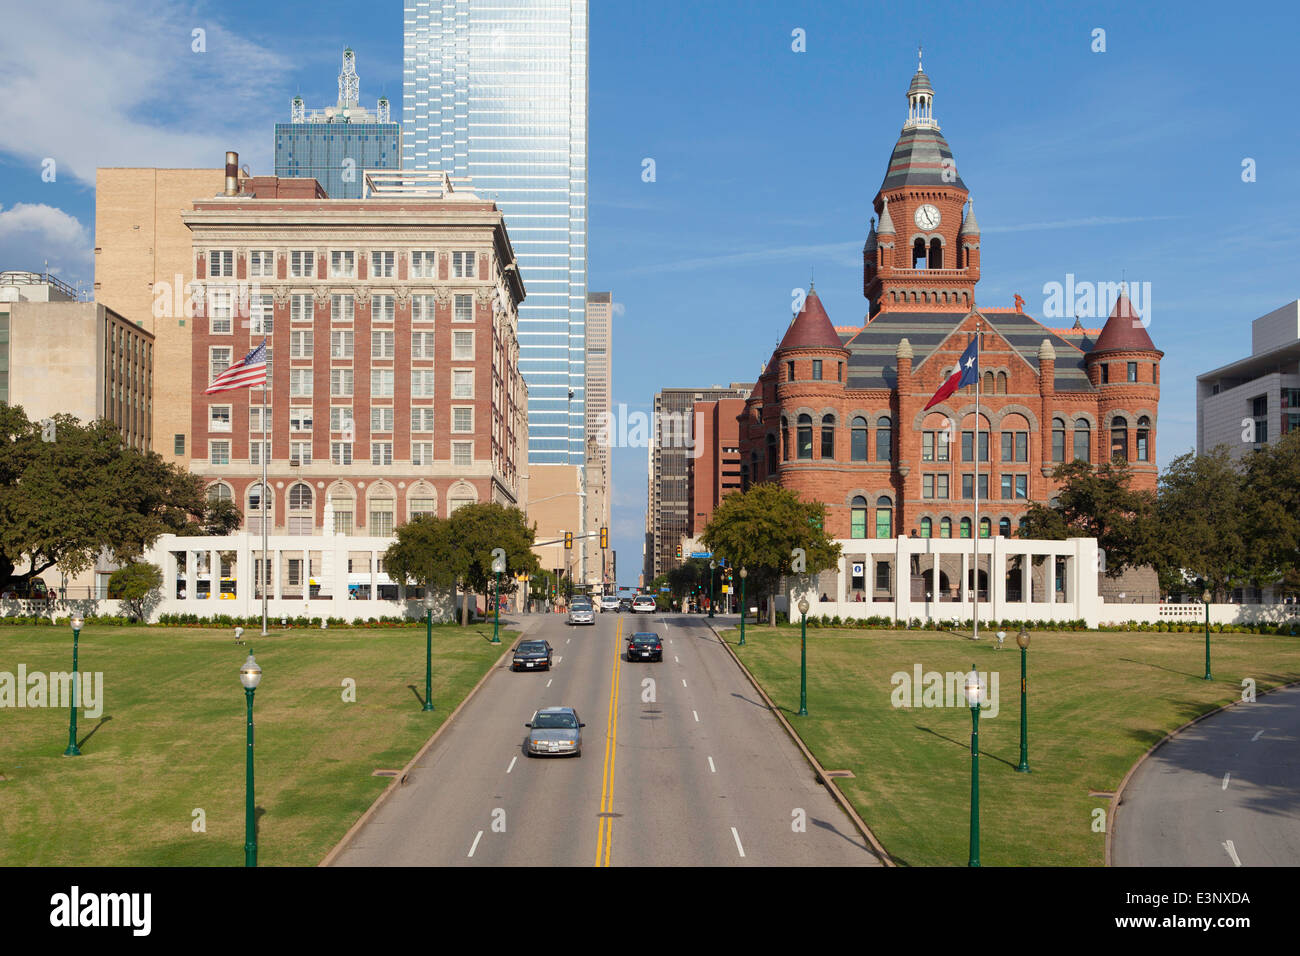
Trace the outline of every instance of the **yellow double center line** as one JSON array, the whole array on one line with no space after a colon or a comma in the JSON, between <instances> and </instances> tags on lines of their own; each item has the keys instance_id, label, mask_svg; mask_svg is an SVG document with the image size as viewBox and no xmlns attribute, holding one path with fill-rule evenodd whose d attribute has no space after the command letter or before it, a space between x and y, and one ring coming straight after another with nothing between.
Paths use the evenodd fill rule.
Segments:
<instances>
[{"instance_id":1,"label":"yellow double center line","mask_svg":"<svg viewBox=\"0 0 1300 956\"><path fill-rule=\"evenodd\" d=\"M611 692L608 716L600 813L598 820L598 840L594 866L609 866L612 837L613 815L612 811L618 710L618 698L620 673L622 618L617 620L614 661L611 678Z\"/></svg>"}]
</instances>

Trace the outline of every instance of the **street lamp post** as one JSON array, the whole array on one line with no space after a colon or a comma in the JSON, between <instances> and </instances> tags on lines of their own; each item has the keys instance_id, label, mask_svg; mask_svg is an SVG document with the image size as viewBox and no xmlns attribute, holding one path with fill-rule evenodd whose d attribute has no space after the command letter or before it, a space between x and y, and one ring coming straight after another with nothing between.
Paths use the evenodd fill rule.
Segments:
<instances>
[{"instance_id":1,"label":"street lamp post","mask_svg":"<svg viewBox=\"0 0 1300 956\"><path fill-rule=\"evenodd\" d=\"M1213 680L1211 670L1210 645L1209 620L1210 604L1213 596L1207 588L1202 595L1202 599L1205 606L1205 669L1204 680L1208 681Z\"/></svg>"},{"instance_id":2,"label":"street lamp post","mask_svg":"<svg viewBox=\"0 0 1300 956\"><path fill-rule=\"evenodd\" d=\"M972 664L972 671L968 674L965 687L966 694L972 717L971 754L971 793L968 867L979 867L979 773L978 769L979 743L978 737L980 713L982 704L983 690L978 673Z\"/></svg>"},{"instance_id":3,"label":"street lamp post","mask_svg":"<svg viewBox=\"0 0 1300 956\"><path fill-rule=\"evenodd\" d=\"M1021 678L1020 695L1021 699L1020 716L1020 759L1015 771L1023 773L1031 773L1027 757L1027 649L1030 642L1030 638L1026 628L1022 625L1016 640L1021 650Z\"/></svg>"},{"instance_id":4,"label":"street lamp post","mask_svg":"<svg viewBox=\"0 0 1300 956\"><path fill-rule=\"evenodd\" d=\"M809 607L806 596L800 598L798 605L801 615L801 677L800 708L797 716L807 716L806 697L807 699L806 686L807 667L806 662L806 618Z\"/></svg>"},{"instance_id":5,"label":"street lamp post","mask_svg":"<svg viewBox=\"0 0 1300 956\"><path fill-rule=\"evenodd\" d=\"M426 583L425 587L424 604L426 611L426 670L425 697L422 710L426 712L435 710L431 698L431 647L432 625L432 613L434 602L431 584Z\"/></svg>"},{"instance_id":6,"label":"street lamp post","mask_svg":"<svg viewBox=\"0 0 1300 956\"><path fill-rule=\"evenodd\" d=\"M714 617L714 573L717 566L716 561L711 560L709 565L710 569L710 594L708 615L709 619Z\"/></svg>"},{"instance_id":7,"label":"street lamp post","mask_svg":"<svg viewBox=\"0 0 1300 956\"><path fill-rule=\"evenodd\" d=\"M79 689L78 654L79 634L85 622L79 615L74 615L70 622L74 635L72 690L70 706L70 724L68 745L64 752L65 756L77 756L81 755L77 742L77 714L76 710L80 696Z\"/></svg>"},{"instance_id":8,"label":"street lamp post","mask_svg":"<svg viewBox=\"0 0 1300 956\"><path fill-rule=\"evenodd\" d=\"M254 735L253 708L255 691L260 683L262 673L251 652L240 670L240 681L245 689L247 708L246 788L246 812L245 867L257 867L257 851L254 776Z\"/></svg>"},{"instance_id":9,"label":"street lamp post","mask_svg":"<svg viewBox=\"0 0 1300 956\"><path fill-rule=\"evenodd\" d=\"M499 633L499 614L500 606L499 593L500 577L507 567L503 550L493 557L493 570L495 575L494 598L494 629L491 643L500 644Z\"/></svg>"},{"instance_id":10,"label":"street lamp post","mask_svg":"<svg viewBox=\"0 0 1300 956\"><path fill-rule=\"evenodd\" d=\"M746 646L745 629L746 603L745 593L747 570L744 566L740 568L739 573L741 584L740 626L740 635L739 646Z\"/></svg>"}]
</instances>

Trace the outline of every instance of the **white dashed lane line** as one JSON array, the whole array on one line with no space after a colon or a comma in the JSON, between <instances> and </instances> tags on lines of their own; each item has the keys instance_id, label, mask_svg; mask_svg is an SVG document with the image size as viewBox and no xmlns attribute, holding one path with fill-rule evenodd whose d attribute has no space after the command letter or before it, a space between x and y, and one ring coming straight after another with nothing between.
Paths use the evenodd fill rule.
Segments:
<instances>
[{"instance_id":1,"label":"white dashed lane line","mask_svg":"<svg viewBox=\"0 0 1300 956\"><path fill-rule=\"evenodd\" d=\"M1222 789L1226 790L1228 787L1230 779L1230 772L1225 772L1222 783Z\"/></svg>"},{"instance_id":2,"label":"white dashed lane line","mask_svg":"<svg viewBox=\"0 0 1300 956\"><path fill-rule=\"evenodd\" d=\"M743 858L745 854L737 829L733 826L731 830L734 839L738 850L739 856Z\"/></svg>"},{"instance_id":3,"label":"white dashed lane line","mask_svg":"<svg viewBox=\"0 0 1300 956\"><path fill-rule=\"evenodd\" d=\"M716 773L716 768L712 757L709 755L707 759L711 772Z\"/></svg>"},{"instance_id":4,"label":"white dashed lane line","mask_svg":"<svg viewBox=\"0 0 1300 956\"><path fill-rule=\"evenodd\" d=\"M507 774L511 773L515 764L517 760L517 756L511 758L511 760L509 765L507 769Z\"/></svg>"},{"instance_id":5,"label":"white dashed lane line","mask_svg":"<svg viewBox=\"0 0 1300 956\"><path fill-rule=\"evenodd\" d=\"M699 717L697 711L692 711L693 715L696 722L699 722Z\"/></svg>"},{"instance_id":6,"label":"white dashed lane line","mask_svg":"<svg viewBox=\"0 0 1300 956\"><path fill-rule=\"evenodd\" d=\"M1257 741L1264 732L1265 731L1261 729L1255 733L1255 734L1251 739L1252 742Z\"/></svg>"},{"instance_id":7,"label":"white dashed lane line","mask_svg":"<svg viewBox=\"0 0 1300 956\"><path fill-rule=\"evenodd\" d=\"M553 679L548 679L546 686L548 689L551 685Z\"/></svg>"},{"instance_id":8,"label":"white dashed lane line","mask_svg":"<svg viewBox=\"0 0 1300 956\"><path fill-rule=\"evenodd\" d=\"M483 833L481 829L477 834L467 855L471 859L474 855Z\"/></svg>"},{"instance_id":9,"label":"white dashed lane line","mask_svg":"<svg viewBox=\"0 0 1300 956\"><path fill-rule=\"evenodd\" d=\"M1232 840L1224 841L1222 845L1232 860L1235 867L1239 867L1242 865L1236 851Z\"/></svg>"}]
</instances>

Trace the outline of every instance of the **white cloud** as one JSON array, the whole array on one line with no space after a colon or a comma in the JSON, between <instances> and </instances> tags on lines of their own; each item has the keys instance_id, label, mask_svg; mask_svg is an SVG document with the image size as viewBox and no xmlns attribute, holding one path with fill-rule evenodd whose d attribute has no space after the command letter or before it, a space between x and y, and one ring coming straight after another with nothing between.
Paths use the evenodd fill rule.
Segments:
<instances>
[{"instance_id":1,"label":"white cloud","mask_svg":"<svg viewBox=\"0 0 1300 956\"><path fill-rule=\"evenodd\" d=\"M0 127L7 130L0 149L33 165L34 176L46 157L56 160L58 173L93 185L97 166L219 167L226 149L237 149L256 171L268 171L272 161L270 121L286 104L268 100L267 91L276 89L288 63L253 40L234 34L212 18L162 0L70 0L56 4L34 3L6 12L6 29L0 32ZM206 52L192 51L192 30L204 29Z\"/></svg>"},{"instance_id":2,"label":"white cloud","mask_svg":"<svg viewBox=\"0 0 1300 956\"><path fill-rule=\"evenodd\" d=\"M88 227L62 209L44 204L18 203L7 209L0 207L0 268L44 271L48 262L48 272L66 275L89 275L91 266L92 240Z\"/></svg>"},{"instance_id":3,"label":"white cloud","mask_svg":"<svg viewBox=\"0 0 1300 956\"><path fill-rule=\"evenodd\" d=\"M622 317L625 313L625 305L621 302L613 302L611 310L613 315L617 317Z\"/></svg>"},{"instance_id":4,"label":"white cloud","mask_svg":"<svg viewBox=\"0 0 1300 956\"><path fill-rule=\"evenodd\" d=\"M1176 219L1184 217L1170 215L1139 217L1096 216L1064 220L982 227L983 234L1046 230L1127 224Z\"/></svg>"}]
</instances>

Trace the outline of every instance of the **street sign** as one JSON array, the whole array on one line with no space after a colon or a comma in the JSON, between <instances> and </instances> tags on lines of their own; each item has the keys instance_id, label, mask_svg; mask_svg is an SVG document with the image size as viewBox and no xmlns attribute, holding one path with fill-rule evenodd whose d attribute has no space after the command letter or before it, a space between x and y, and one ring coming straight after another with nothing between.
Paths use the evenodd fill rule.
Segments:
<instances>
[{"instance_id":1,"label":"street sign","mask_svg":"<svg viewBox=\"0 0 1300 956\"><path fill-rule=\"evenodd\" d=\"M660 591L663 592L668 592L672 589L671 588L666 586L661 586Z\"/></svg>"},{"instance_id":2,"label":"street sign","mask_svg":"<svg viewBox=\"0 0 1300 956\"><path fill-rule=\"evenodd\" d=\"M711 551L697 551L695 552L691 552L689 556L692 558L709 558L713 555Z\"/></svg>"},{"instance_id":3,"label":"street sign","mask_svg":"<svg viewBox=\"0 0 1300 956\"><path fill-rule=\"evenodd\" d=\"M725 594L730 593L730 586L725 584L721 586L721 593Z\"/></svg>"},{"instance_id":4,"label":"street sign","mask_svg":"<svg viewBox=\"0 0 1300 956\"><path fill-rule=\"evenodd\" d=\"M861 577L864 573L864 563L856 562L851 564L852 569L851 574L855 577Z\"/></svg>"}]
</instances>

